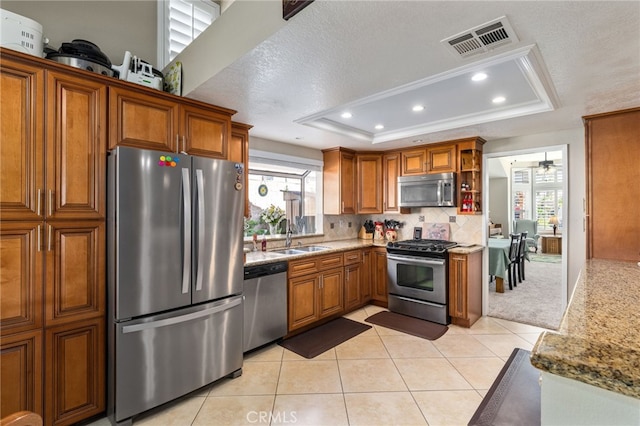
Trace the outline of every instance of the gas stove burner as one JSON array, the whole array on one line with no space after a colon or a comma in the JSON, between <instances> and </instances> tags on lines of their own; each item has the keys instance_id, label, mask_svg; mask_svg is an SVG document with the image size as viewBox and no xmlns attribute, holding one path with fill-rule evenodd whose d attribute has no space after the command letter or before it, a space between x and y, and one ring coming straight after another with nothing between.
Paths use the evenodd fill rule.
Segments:
<instances>
[{"instance_id":1,"label":"gas stove burner","mask_svg":"<svg viewBox=\"0 0 640 426\"><path fill-rule=\"evenodd\" d=\"M458 243L444 240L420 239L413 239L393 242L389 242L387 246L387 251L391 253L424 256L432 256L443 257L448 249L456 246Z\"/></svg>"}]
</instances>

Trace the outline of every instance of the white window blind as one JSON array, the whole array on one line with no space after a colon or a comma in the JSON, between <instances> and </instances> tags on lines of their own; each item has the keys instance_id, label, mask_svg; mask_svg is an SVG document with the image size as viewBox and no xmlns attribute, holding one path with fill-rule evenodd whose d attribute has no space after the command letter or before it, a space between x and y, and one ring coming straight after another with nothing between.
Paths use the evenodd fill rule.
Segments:
<instances>
[{"instance_id":1,"label":"white window blind","mask_svg":"<svg viewBox=\"0 0 640 426\"><path fill-rule=\"evenodd\" d=\"M165 66L172 60L210 25L220 14L220 9L219 5L209 0L159 0L159 15L163 30L161 46L159 46L161 67Z\"/></svg>"}]
</instances>

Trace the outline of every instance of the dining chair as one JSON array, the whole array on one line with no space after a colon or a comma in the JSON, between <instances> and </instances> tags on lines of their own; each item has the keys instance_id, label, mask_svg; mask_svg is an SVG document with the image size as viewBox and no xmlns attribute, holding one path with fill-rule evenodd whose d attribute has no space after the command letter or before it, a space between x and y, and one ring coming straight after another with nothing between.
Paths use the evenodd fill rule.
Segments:
<instances>
[{"instance_id":1,"label":"dining chair","mask_svg":"<svg viewBox=\"0 0 640 426\"><path fill-rule=\"evenodd\" d=\"M525 257L527 249L527 232L522 232L520 235L520 239L518 247L517 258L517 262L518 282L521 283L525 278Z\"/></svg>"},{"instance_id":2,"label":"dining chair","mask_svg":"<svg viewBox=\"0 0 640 426\"><path fill-rule=\"evenodd\" d=\"M518 252L521 239L519 234L510 234L511 239L508 256L509 258L508 271L509 289L512 290L517 284L516 279L518 264Z\"/></svg>"}]
</instances>

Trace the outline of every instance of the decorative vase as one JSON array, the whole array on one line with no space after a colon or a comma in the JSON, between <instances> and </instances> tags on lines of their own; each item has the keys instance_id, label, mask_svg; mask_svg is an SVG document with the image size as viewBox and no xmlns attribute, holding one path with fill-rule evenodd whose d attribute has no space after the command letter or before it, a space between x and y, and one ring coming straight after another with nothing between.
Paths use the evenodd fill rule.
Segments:
<instances>
[{"instance_id":1,"label":"decorative vase","mask_svg":"<svg viewBox=\"0 0 640 426\"><path fill-rule=\"evenodd\" d=\"M268 224L269 228L269 234L272 235L276 235L278 232L278 225L280 224Z\"/></svg>"}]
</instances>

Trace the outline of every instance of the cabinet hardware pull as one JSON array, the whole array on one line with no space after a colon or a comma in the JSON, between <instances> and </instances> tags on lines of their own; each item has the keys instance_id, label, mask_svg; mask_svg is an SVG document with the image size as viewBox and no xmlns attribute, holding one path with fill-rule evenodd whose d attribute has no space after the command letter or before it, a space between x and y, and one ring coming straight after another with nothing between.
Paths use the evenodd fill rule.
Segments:
<instances>
[{"instance_id":1,"label":"cabinet hardware pull","mask_svg":"<svg viewBox=\"0 0 640 426\"><path fill-rule=\"evenodd\" d=\"M48 225L48 236L47 251L51 251L52 239L52 226L50 225Z\"/></svg>"},{"instance_id":2,"label":"cabinet hardware pull","mask_svg":"<svg viewBox=\"0 0 640 426\"><path fill-rule=\"evenodd\" d=\"M41 202L42 190L38 188L37 193L36 207L37 215L40 216L41 214Z\"/></svg>"},{"instance_id":3,"label":"cabinet hardware pull","mask_svg":"<svg viewBox=\"0 0 640 426\"><path fill-rule=\"evenodd\" d=\"M37 228L37 252L41 252L42 251L41 244L41 225L38 225Z\"/></svg>"},{"instance_id":4,"label":"cabinet hardware pull","mask_svg":"<svg viewBox=\"0 0 640 426\"><path fill-rule=\"evenodd\" d=\"M49 203L48 209L49 213L48 214L51 218L52 214L53 208L53 191L51 190L49 190L49 195L48 199Z\"/></svg>"},{"instance_id":5,"label":"cabinet hardware pull","mask_svg":"<svg viewBox=\"0 0 640 426\"><path fill-rule=\"evenodd\" d=\"M183 134L182 139L182 153L185 154L186 154L186 138Z\"/></svg>"}]
</instances>

